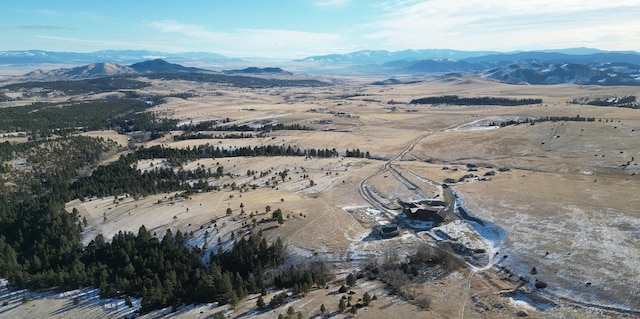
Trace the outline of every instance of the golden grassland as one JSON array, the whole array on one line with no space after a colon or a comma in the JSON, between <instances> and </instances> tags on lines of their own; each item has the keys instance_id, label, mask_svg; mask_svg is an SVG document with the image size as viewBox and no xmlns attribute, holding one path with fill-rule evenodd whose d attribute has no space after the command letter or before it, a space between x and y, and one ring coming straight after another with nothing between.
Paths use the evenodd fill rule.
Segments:
<instances>
[{"instance_id":1,"label":"golden grassland","mask_svg":"<svg viewBox=\"0 0 640 319\"><path fill-rule=\"evenodd\" d=\"M360 310L356 317L371 318L513 318L520 310L535 318L625 317L619 314L583 305L606 305L638 312L640 305L640 274L636 268L640 263L640 184L638 178L640 155L640 110L567 104L569 100L582 96L638 95L638 88L561 85L549 86L509 85L476 78L465 78L383 86L368 85L375 79L342 78L339 85L317 88L244 89L181 81L153 81L153 85L140 91L144 94L194 93L198 96L187 99L170 98L153 112L189 123L228 118L238 125L263 121L305 125L313 130L269 132L267 137L173 141L171 135L145 144L184 147L207 143L223 147L268 145L289 145L302 148L357 149L371 154L371 159L342 158L312 159L302 157L201 159L195 165L213 168L220 164L232 175L214 183L260 184L258 189L213 191L178 200L168 193L139 199L114 197L68 202L68 209L76 208L89 221L83 236L85 244L100 232L108 238L119 231L136 231L142 224L160 237L169 228L201 236L213 220L226 225L216 235L226 240L248 217L240 215L240 204L246 213L255 212L258 219L269 217L264 207L280 208L288 217L284 224L265 223L268 238L281 237L291 250L293 263L321 257L333 264L339 280L358 267L361 260L391 250L406 254L418 243L434 241L429 236L406 229L399 238L377 241L362 240L371 232L372 219L367 220L368 202L358 193L359 182L374 175L367 183L388 200L416 196L390 175L378 175L386 162L399 154L413 141L419 141L393 164L401 170L437 183L468 174L465 164L478 164L477 177L506 166L510 169L481 181L473 179L451 185L472 214L500 226L507 234L499 248L498 267L474 275L466 268L413 288L432 301L427 311L387 294L380 282L359 280L355 295L368 291L379 296L372 306ZM242 302L228 317L274 318L291 306L308 317L317 316L322 303L331 311L336 310L340 294L335 294L339 281L274 311L254 313L256 295ZM500 267L508 267L526 276L534 265L538 271L532 278L546 281L556 306L545 309L516 302L498 292L516 288ZM474 106L387 104L391 100L404 103L419 97L454 94L462 97L487 96L518 98L543 98L543 104L527 106ZM69 300L38 299L7 312L8 316L55 317L53 310L68 307ZM594 122L548 122L487 129L488 123L517 118L552 116L578 116L597 118ZM94 305L61 311L59 318L112 317L114 313ZM172 318L205 318L226 307L198 306L181 308ZM105 131L86 133L128 144L125 136ZM271 171L271 175L255 180L246 174L247 170ZM289 176L276 185L264 183L285 169ZM423 195L430 197L438 193L437 187L419 183ZM226 208L232 208L233 216L226 216ZM147 161L137 167L152 167ZM143 317L159 317L157 312Z\"/></svg>"}]
</instances>

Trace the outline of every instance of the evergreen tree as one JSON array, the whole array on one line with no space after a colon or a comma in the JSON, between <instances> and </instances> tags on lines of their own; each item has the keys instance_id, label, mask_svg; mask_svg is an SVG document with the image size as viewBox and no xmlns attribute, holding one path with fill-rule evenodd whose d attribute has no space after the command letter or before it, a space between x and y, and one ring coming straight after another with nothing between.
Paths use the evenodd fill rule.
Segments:
<instances>
[{"instance_id":1,"label":"evergreen tree","mask_svg":"<svg viewBox=\"0 0 640 319\"><path fill-rule=\"evenodd\" d=\"M355 286L356 282L356 276L351 273L349 273L345 279L347 286L351 287Z\"/></svg>"},{"instance_id":2,"label":"evergreen tree","mask_svg":"<svg viewBox=\"0 0 640 319\"><path fill-rule=\"evenodd\" d=\"M369 293L367 292L365 292L363 296L363 304L364 306L368 306L369 305L371 301L371 297Z\"/></svg>"},{"instance_id":3,"label":"evergreen tree","mask_svg":"<svg viewBox=\"0 0 640 319\"><path fill-rule=\"evenodd\" d=\"M264 301L262 297L262 295L260 295L257 300L256 305L258 309L264 309L266 307L266 303Z\"/></svg>"},{"instance_id":4,"label":"evergreen tree","mask_svg":"<svg viewBox=\"0 0 640 319\"><path fill-rule=\"evenodd\" d=\"M341 298L338 306L338 310L341 314L342 313L346 310L346 303L344 298Z\"/></svg>"}]
</instances>

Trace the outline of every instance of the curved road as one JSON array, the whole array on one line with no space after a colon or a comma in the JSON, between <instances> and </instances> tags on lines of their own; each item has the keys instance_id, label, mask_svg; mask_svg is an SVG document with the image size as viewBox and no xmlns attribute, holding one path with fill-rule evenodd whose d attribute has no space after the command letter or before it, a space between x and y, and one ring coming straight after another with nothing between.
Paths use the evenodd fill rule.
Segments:
<instances>
[{"instance_id":1,"label":"curved road","mask_svg":"<svg viewBox=\"0 0 640 319\"><path fill-rule=\"evenodd\" d=\"M431 134L424 134L415 138L405 146L401 152L384 163L380 171L362 180L358 185L358 192L367 202L380 211L390 220L398 222L403 220L396 220L394 214L382 203L371 194L367 184L369 180L379 175L390 171L394 177L404 184L400 179L402 175L393 166L394 162L403 157L415 147L419 142ZM482 267L476 267L467 263L470 268L470 273L466 280L465 291L465 295L468 296L470 292L472 277L478 272L484 271L492 267L494 263L492 254L490 254L487 264ZM448 205L446 209L449 216L452 216L456 206L456 196L450 188L443 188L443 198ZM466 303L468 298L464 298L460 308L459 317L464 319L464 314ZM410 171L409 172L415 175L416 174Z\"/></svg>"},{"instance_id":2,"label":"curved road","mask_svg":"<svg viewBox=\"0 0 640 319\"><path fill-rule=\"evenodd\" d=\"M371 194L367 184L369 180L381 174L391 171L394 178L399 179L404 177L393 167L393 163L404 156L409 152L423 139L432 133L428 133L419 136L410 141L401 152L384 163L381 169L376 173L362 180L358 186L358 191L363 198L370 204L382 212L390 221L394 221L402 223L402 219L396 220L394 214L382 203ZM464 314L468 297L470 292L472 279L476 273L480 273L489 269L494 265L495 254L489 252L489 257L486 265L479 267L467 263L470 268L470 272L466 279L465 288L465 292L466 298L463 298L459 313L459 318L464 318ZM553 300L567 302L578 306L589 307L617 312L623 314L640 315L638 311L622 309L613 307L608 307L592 304L557 296L552 293L546 291L542 293ZM456 196L450 188L443 188L443 198L448 205L446 213L453 212L456 206L457 200ZM466 212L462 210L460 218L476 222L482 225L483 221L477 217L468 216ZM550 139L555 135L556 126L550 134ZM415 174L405 168L409 173ZM500 247L492 247L497 250ZM400 225L405 227L410 225ZM406 185L401 179L402 184Z\"/></svg>"},{"instance_id":3,"label":"curved road","mask_svg":"<svg viewBox=\"0 0 640 319\"><path fill-rule=\"evenodd\" d=\"M385 216L391 220L393 220L395 217L389 210L385 205L371 195L367 185L367 182L374 177L389 171L394 171L394 177L398 178L399 173L393 168L392 163L402 157L406 155L419 142L431 134L424 134L413 139L410 143L405 146L401 152L384 163L380 171L362 180L358 185L358 191L361 196L364 199L375 208L381 211Z\"/></svg>"}]
</instances>

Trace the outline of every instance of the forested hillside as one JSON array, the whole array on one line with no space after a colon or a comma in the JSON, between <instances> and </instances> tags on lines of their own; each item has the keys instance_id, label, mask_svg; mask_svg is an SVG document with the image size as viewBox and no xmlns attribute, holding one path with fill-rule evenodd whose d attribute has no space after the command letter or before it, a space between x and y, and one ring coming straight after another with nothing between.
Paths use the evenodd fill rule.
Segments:
<instances>
[{"instance_id":1,"label":"forested hillside","mask_svg":"<svg viewBox=\"0 0 640 319\"><path fill-rule=\"evenodd\" d=\"M217 191L206 181L222 177L225 173L223 165L214 170L201 168L190 170L180 169L182 164L198 159L244 156L297 156L334 157L339 153L334 149L301 149L288 146L262 146L227 149L205 145L193 148L179 149L156 146L123 153L119 159L107 165L98 165L105 157L126 150L113 141L76 135L84 130L113 128L121 132L147 130L160 134L176 128L175 121L156 118L145 110L148 106L139 99L60 104L38 104L26 107L1 109L0 126L6 131L27 130L31 138L29 142L13 144L7 142L0 144L0 257L0 276L8 279L12 288L47 289L73 289L89 286L99 287L102 297L142 297L142 311L188 303L215 302L235 304L249 293L265 292L266 287L276 284L281 287L310 287L318 283L325 284L329 274L325 268L291 270L265 278L264 270L276 268L285 258L284 246L278 238L269 244L257 228L251 235L238 236L230 249L205 253L202 247L185 245L189 235L170 230L160 238L154 236L142 225L137 233L120 232L110 240L98 235L86 247L81 244L81 232L86 223L75 209L70 213L65 210L65 203L74 199L86 200L97 197L126 195L139 196L178 191L184 196L197 192ZM161 159L170 165L166 168L143 171L135 166L142 159Z\"/></svg>"}]
</instances>

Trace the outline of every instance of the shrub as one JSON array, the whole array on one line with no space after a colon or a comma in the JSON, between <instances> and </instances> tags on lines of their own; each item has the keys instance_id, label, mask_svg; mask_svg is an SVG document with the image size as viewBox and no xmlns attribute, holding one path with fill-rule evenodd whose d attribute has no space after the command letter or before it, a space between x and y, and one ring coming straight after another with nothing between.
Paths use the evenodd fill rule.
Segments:
<instances>
[{"instance_id":1,"label":"shrub","mask_svg":"<svg viewBox=\"0 0 640 319\"><path fill-rule=\"evenodd\" d=\"M430 305L430 299L425 296L419 298L417 298L415 302L417 306L421 308L422 309L428 309Z\"/></svg>"},{"instance_id":2,"label":"shrub","mask_svg":"<svg viewBox=\"0 0 640 319\"><path fill-rule=\"evenodd\" d=\"M547 284L545 282L541 281L536 281L535 286L535 287L539 289L543 289L547 287Z\"/></svg>"}]
</instances>

